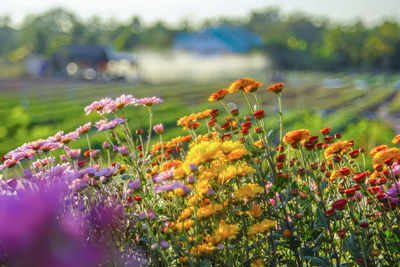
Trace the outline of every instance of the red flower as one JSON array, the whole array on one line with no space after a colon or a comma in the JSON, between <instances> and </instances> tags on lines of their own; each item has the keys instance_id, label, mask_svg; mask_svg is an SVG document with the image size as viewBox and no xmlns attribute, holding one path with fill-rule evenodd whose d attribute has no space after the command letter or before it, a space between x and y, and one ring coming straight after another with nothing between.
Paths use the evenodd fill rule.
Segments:
<instances>
[{"instance_id":1,"label":"red flower","mask_svg":"<svg viewBox=\"0 0 400 267\"><path fill-rule=\"evenodd\" d=\"M333 207L332 209L330 209L325 212L326 216L330 216L330 215L334 214L335 210Z\"/></svg>"},{"instance_id":2,"label":"red flower","mask_svg":"<svg viewBox=\"0 0 400 267\"><path fill-rule=\"evenodd\" d=\"M356 190L356 188L350 188L345 190L345 194L348 196L353 196L355 194Z\"/></svg>"},{"instance_id":3,"label":"red flower","mask_svg":"<svg viewBox=\"0 0 400 267\"><path fill-rule=\"evenodd\" d=\"M326 144L328 144L332 143L333 139L333 137L331 136L327 137L325 137L324 140Z\"/></svg>"},{"instance_id":4,"label":"red flower","mask_svg":"<svg viewBox=\"0 0 400 267\"><path fill-rule=\"evenodd\" d=\"M349 200L344 199L340 199L335 201L332 203L332 208L338 210L343 210L345 207L348 201Z\"/></svg>"},{"instance_id":5,"label":"red flower","mask_svg":"<svg viewBox=\"0 0 400 267\"><path fill-rule=\"evenodd\" d=\"M355 150L354 150L348 153L351 158L357 158L359 155L359 150L357 149Z\"/></svg>"},{"instance_id":6,"label":"red flower","mask_svg":"<svg viewBox=\"0 0 400 267\"><path fill-rule=\"evenodd\" d=\"M345 176L349 175L351 172L351 170L347 167L343 167L338 170L340 173L341 174Z\"/></svg>"},{"instance_id":7,"label":"red flower","mask_svg":"<svg viewBox=\"0 0 400 267\"><path fill-rule=\"evenodd\" d=\"M278 83L274 84L268 87L267 90L274 93L279 94L281 93L284 87L284 84L282 83Z\"/></svg>"},{"instance_id":8,"label":"red flower","mask_svg":"<svg viewBox=\"0 0 400 267\"><path fill-rule=\"evenodd\" d=\"M259 110L254 112L253 115L256 119L262 119L264 116L264 110L262 109Z\"/></svg>"},{"instance_id":9,"label":"red flower","mask_svg":"<svg viewBox=\"0 0 400 267\"><path fill-rule=\"evenodd\" d=\"M328 135L330 133L331 127L327 127L322 129L321 128L320 133L323 135Z\"/></svg>"},{"instance_id":10,"label":"red flower","mask_svg":"<svg viewBox=\"0 0 400 267\"><path fill-rule=\"evenodd\" d=\"M286 154L281 154L277 156L276 161L279 162L284 162L286 159Z\"/></svg>"},{"instance_id":11,"label":"red flower","mask_svg":"<svg viewBox=\"0 0 400 267\"><path fill-rule=\"evenodd\" d=\"M365 181L367 173L365 172L360 172L362 173L357 173L353 178L353 180L357 182L358 183L363 183Z\"/></svg>"},{"instance_id":12,"label":"red flower","mask_svg":"<svg viewBox=\"0 0 400 267\"><path fill-rule=\"evenodd\" d=\"M143 201L142 200L141 196L137 195L135 195L134 198L135 201L139 202Z\"/></svg>"}]
</instances>

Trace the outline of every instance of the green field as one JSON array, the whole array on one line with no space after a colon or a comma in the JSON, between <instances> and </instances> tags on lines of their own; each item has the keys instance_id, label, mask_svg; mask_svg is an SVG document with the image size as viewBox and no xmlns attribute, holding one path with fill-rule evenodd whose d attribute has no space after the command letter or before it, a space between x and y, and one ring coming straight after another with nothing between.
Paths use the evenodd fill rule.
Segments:
<instances>
[{"instance_id":1,"label":"green field","mask_svg":"<svg viewBox=\"0 0 400 267\"><path fill-rule=\"evenodd\" d=\"M1 100L0 115L0 155L28 141L49 136L60 130L68 132L89 121L96 122L99 118L96 113L86 117L82 109L93 101L107 96L116 97L122 94L132 94L136 97L159 96L166 101L154 107L154 123L164 123L166 130L166 139L184 133L176 124L176 120L182 116L209 108L221 108L218 103L207 103L207 97L216 90L228 86L232 81L228 80L199 83L185 82L155 85L141 83L137 84L119 83L93 83L59 80L29 80L20 80L0 81ZM383 114L387 118L396 117L396 113L400 111L400 94L395 89L395 77L383 76L292 72L286 74L286 86L283 96L285 123L286 130L308 127L311 131L316 131L325 126L332 126L336 132L340 131L345 133L348 139L357 138L362 146L370 147L378 143L388 143L395 133L390 123L363 119L365 114ZM258 91L268 115L269 113L268 125L272 128L277 128L276 99L274 95L265 91L264 87ZM135 129L147 127L147 113L142 107L128 107L126 113L130 126ZM246 110L246 105L240 93L227 96L226 101L235 105L242 110ZM344 82L340 88L324 88L322 79L340 79ZM358 79L367 80L369 89L364 90L355 89L354 81ZM365 129L366 133L362 137L356 136L348 129L350 125ZM104 137L92 129L92 137L98 146ZM267 85L271 83L266 77L254 77ZM387 113L376 113L386 107Z\"/></svg>"}]
</instances>

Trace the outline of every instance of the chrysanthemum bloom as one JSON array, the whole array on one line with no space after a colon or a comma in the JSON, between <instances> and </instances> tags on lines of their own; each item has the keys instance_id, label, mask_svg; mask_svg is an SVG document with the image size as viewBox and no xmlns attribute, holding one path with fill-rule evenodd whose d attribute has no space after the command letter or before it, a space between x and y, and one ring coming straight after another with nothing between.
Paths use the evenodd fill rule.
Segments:
<instances>
[{"instance_id":1,"label":"chrysanthemum bloom","mask_svg":"<svg viewBox=\"0 0 400 267\"><path fill-rule=\"evenodd\" d=\"M71 132L61 137L61 138L60 142L64 144L67 144L74 140L79 138L79 133L75 131L74 131L72 132Z\"/></svg>"},{"instance_id":2,"label":"chrysanthemum bloom","mask_svg":"<svg viewBox=\"0 0 400 267\"><path fill-rule=\"evenodd\" d=\"M128 105L132 105L134 104L136 100L132 95L128 95L122 94L121 96L116 98L115 100L115 104L118 109L122 108Z\"/></svg>"},{"instance_id":3,"label":"chrysanthemum bloom","mask_svg":"<svg viewBox=\"0 0 400 267\"><path fill-rule=\"evenodd\" d=\"M90 122L88 123L87 123L82 126L78 127L75 131L79 133L79 134L83 134L87 133L90 129L92 123Z\"/></svg>"},{"instance_id":4,"label":"chrysanthemum bloom","mask_svg":"<svg viewBox=\"0 0 400 267\"><path fill-rule=\"evenodd\" d=\"M329 158L334 155L341 154L345 153L347 150L352 148L354 143L351 141L343 140L345 141L341 141L331 144L324 152L324 154L326 158Z\"/></svg>"},{"instance_id":5,"label":"chrysanthemum bloom","mask_svg":"<svg viewBox=\"0 0 400 267\"><path fill-rule=\"evenodd\" d=\"M321 128L320 133L323 135L328 135L330 133L331 127L327 127L322 129Z\"/></svg>"},{"instance_id":6,"label":"chrysanthemum bloom","mask_svg":"<svg viewBox=\"0 0 400 267\"><path fill-rule=\"evenodd\" d=\"M391 149L387 149L377 152L373 157L372 162L374 167L381 165L384 165L387 160L391 158L392 158L393 162L399 162L400 160L400 149L396 148L389 148Z\"/></svg>"},{"instance_id":7,"label":"chrysanthemum bloom","mask_svg":"<svg viewBox=\"0 0 400 267\"><path fill-rule=\"evenodd\" d=\"M226 89L221 89L217 91L210 95L210 97L208 99L209 102L214 102L220 100L221 100L225 97L228 92L228 90Z\"/></svg>"},{"instance_id":8,"label":"chrysanthemum bloom","mask_svg":"<svg viewBox=\"0 0 400 267\"><path fill-rule=\"evenodd\" d=\"M332 208L338 210L343 210L345 207L348 201L349 200L344 199L340 199L335 201L332 203Z\"/></svg>"},{"instance_id":9,"label":"chrysanthemum bloom","mask_svg":"<svg viewBox=\"0 0 400 267\"><path fill-rule=\"evenodd\" d=\"M158 124L156 124L153 128L153 129L156 133L160 135L164 133L164 127L162 123Z\"/></svg>"},{"instance_id":10,"label":"chrysanthemum bloom","mask_svg":"<svg viewBox=\"0 0 400 267\"><path fill-rule=\"evenodd\" d=\"M209 217L213 214L218 213L223 210L223 205L216 203L214 204L210 204L200 208L197 211L197 217L200 219Z\"/></svg>"},{"instance_id":11,"label":"chrysanthemum bloom","mask_svg":"<svg viewBox=\"0 0 400 267\"><path fill-rule=\"evenodd\" d=\"M260 82L254 81L252 78L246 77L237 80L231 84L228 88L228 92L231 93L241 90L245 92L253 92L257 90L258 88L262 86L262 85Z\"/></svg>"},{"instance_id":12,"label":"chrysanthemum bloom","mask_svg":"<svg viewBox=\"0 0 400 267\"><path fill-rule=\"evenodd\" d=\"M263 188L257 184L247 184L242 186L233 193L233 200L235 201L239 201L247 199L249 199L262 192L263 192Z\"/></svg>"},{"instance_id":13,"label":"chrysanthemum bloom","mask_svg":"<svg viewBox=\"0 0 400 267\"><path fill-rule=\"evenodd\" d=\"M69 156L70 156L71 160L78 160L81 152L81 149L70 149L66 147L65 146L65 150Z\"/></svg>"},{"instance_id":14,"label":"chrysanthemum bloom","mask_svg":"<svg viewBox=\"0 0 400 267\"><path fill-rule=\"evenodd\" d=\"M366 181L367 175L369 173L365 172L359 172L361 173L357 173L353 178L354 181L358 183L364 183L365 179Z\"/></svg>"},{"instance_id":15,"label":"chrysanthemum bloom","mask_svg":"<svg viewBox=\"0 0 400 267\"><path fill-rule=\"evenodd\" d=\"M260 205L255 205L257 206L254 206L248 211L246 213L255 218L256 218L260 217L263 213L263 211Z\"/></svg>"},{"instance_id":16,"label":"chrysanthemum bloom","mask_svg":"<svg viewBox=\"0 0 400 267\"><path fill-rule=\"evenodd\" d=\"M284 84L282 83L278 83L274 84L268 87L267 90L276 94L280 94L282 91L284 87Z\"/></svg>"},{"instance_id":17,"label":"chrysanthemum bloom","mask_svg":"<svg viewBox=\"0 0 400 267\"><path fill-rule=\"evenodd\" d=\"M250 267L263 267L265 266L262 260L262 259L259 258L259 259L254 260L250 265Z\"/></svg>"},{"instance_id":18,"label":"chrysanthemum bloom","mask_svg":"<svg viewBox=\"0 0 400 267\"><path fill-rule=\"evenodd\" d=\"M236 237L240 230L239 226L235 225L237 224L232 224L220 223L219 227L217 229L214 234L213 239L213 243L216 244L220 243L225 240L227 239L230 240Z\"/></svg>"},{"instance_id":19,"label":"chrysanthemum bloom","mask_svg":"<svg viewBox=\"0 0 400 267\"><path fill-rule=\"evenodd\" d=\"M379 152L385 150L389 148L388 145L380 145L375 147L370 151L369 155L372 156L373 156Z\"/></svg>"},{"instance_id":20,"label":"chrysanthemum bloom","mask_svg":"<svg viewBox=\"0 0 400 267\"><path fill-rule=\"evenodd\" d=\"M104 98L99 101L95 101L91 104L89 106L85 107L84 111L86 112L86 115L88 115L93 111L95 111L99 113L99 114L103 114L103 108L107 105L113 102L113 101L111 98L107 97L108 98Z\"/></svg>"},{"instance_id":21,"label":"chrysanthemum bloom","mask_svg":"<svg viewBox=\"0 0 400 267\"><path fill-rule=\"evenodd\" d=\"M309 130L304 129L300 129L298 130L287 132L283 139L284 143L287 144L288 144L295 148L300 144L306 139L311 136L311 134Z\"/></svg>"},{"instance_id":22,"label":"chrysanthemum bloom","mask_svg":"<svg viewBox=\"0 0 400 267\"><path fill-rule=\"evenodd\" d=\"M152 106L154 104L158 104L163 102L163 100L161 98L153 96L154 97L147 97L139 99L137 99L132 103L136 106L140 105L145 106Z\"/></svg>"},{"instance_id":23,"label":"chrysanthemum bloom","mask_svg":"<svg viewBox=\"0 0 400 267\"><path fill-rule=\"evenodd\" d=\"M248 230L247 235L248 235L250 239L254 239L254 238L257 234L266 232L268 230L276 225L276 222L272 220L266 219L264 219L264 220L249 227Z\"/></svg>"},{"instance_id":24,"label":"chrysanthemum bloom","mask_svg":"<svg viewBox=\"0 0 400 267\"><path fill-rule=\"evenodd\" d=\"M258 110L253 113L253 116L257 119L262 119L264 116L264 110L262 109L260 110Z\"/></svg>"},{"instance_id":25,"label":"chrysanthemum bloom","mask_svg":"<svg viewBox=\"0 0 400 267\"><path fill-rule=\"evenodd\" d=\"M392 140L392 143L395 144L396 144L400 143L400 135L395 136Z\"/></svg>"}]
</instances>

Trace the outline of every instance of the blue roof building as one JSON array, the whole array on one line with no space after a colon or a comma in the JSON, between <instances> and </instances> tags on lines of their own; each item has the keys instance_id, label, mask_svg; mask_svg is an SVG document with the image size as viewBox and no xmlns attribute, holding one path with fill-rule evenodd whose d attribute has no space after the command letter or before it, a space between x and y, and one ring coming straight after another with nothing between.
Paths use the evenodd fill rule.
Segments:
<instances>
[{"instance_id":1,"label":"blue roof building","mask_svg":"<svg viewBox=\"0 0 400 267\"><path fill-rule=\"evenodd\" d=\"M201 32L195 33L186 33L178 35L175 39L173 45L173 49L183 50L203 54L237 53L248 53L252 48L262 46L263 42L261 38L243 27L235 26L219 26L217 27L207 28Z\"/></svg>"}]
</instances>

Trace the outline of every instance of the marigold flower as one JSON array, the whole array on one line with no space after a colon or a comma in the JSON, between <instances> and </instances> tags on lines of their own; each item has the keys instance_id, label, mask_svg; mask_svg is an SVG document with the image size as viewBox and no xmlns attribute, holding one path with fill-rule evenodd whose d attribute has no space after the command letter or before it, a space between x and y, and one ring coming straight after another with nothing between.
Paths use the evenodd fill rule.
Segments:
<instances>
[{"instance_id":1,"label":"marigold flower","mask_svg":"<svg viewBox=\"0 0 400 267\"><path fill-rule=\"evenodd\" d=\"M240 201L245 199L249 199L262 192L263 190L263 188L257 184L247 184L242 186L233 193L233 200L236 201Z\"/></svg>"},{"instance_id":2,"label":"marigold flower","mask_svg":"<svg viewBox=\"0 0 400 267\"><path fill-rule=\"evenodd\" d=\"M284 84L282 83L278 83L274 84L268 87L267 90L276 94L280 94L282 91L284 87Z\"/></svg>"},{"instance_id":3,"label":"marigold flower","mask_svg":"<svg viewBox=\"0 0 400 267\"><path fill-rule=\"evenodd\" d=\"M257 259L253 261L250 265L250 267L263 267L265 266L262 260L261 259Z\"/></svg>"},{"instance_id":4,"label":"marigold flower","mask_svg":"<svg viewBox=\"0 0 400 267\"><path fill-rule=\"evenodd\" d=\"M210 95L210 97L208 99L209 102L214 102L220 100L221 100L225 97L228 92L228 90L226 89L221 89L216 92Z\"/></svg>"},{"instance_id":5,"label":"marigold flower","mask_svg":"<svg viewBox=\"0 0 400 267\"><path fill-rule=\"evenodd\" d=\"M311 136L311 134L309 130L304 129L300 129L298 130L287 132L283 139L284 143L287 144L291 145L293 147L297 147L299 143L300 144L306 139Z\"/></svg>"},{"instance_id":6,"label":"marigold flower","mask_svg":"<svg viewBox=\"0 0 400 267\"><path fill-rule=\"evenodd\" d=\"M230 240L236 237L239 232L240 228L235 224L231 224L221 223L215 232L213 238L213 243L216 244L217 244L227 239Z\"/></svg>"},{"instance_id":7,"label":"marigold flower","mask_svg":"<svg viewBox=\"0 0 400 267\"><path fill-rule=\"evenodd\" d=\"M372 161L374 168L380 165L384 165L386 160L390 159L391 157L394 162L399 162L400 160L400 149L396 148L392 148L388 149L382 150L374 154Z\"/></svg>"},{"instance_id":8,"label":"marigold flower","mask_svg":"<svg viewBox=\"0 0 400 267\"><path fill-rule=\"evenodd\" d=\"M253 92L257 90L258 88L262 86L263 85L259 82L253 80L252 78L246 77L247 78L242 78L237 80L231 84L228 88L228 92L231 93L233 93L239 90L241 90L248 93L249 92Z\"/></svg>"},{"instance_id":9,"label":"marigold flower","mask_svg":"<svg viewBox=\"0 0 400 267\"><path fill-rule=\"evenodd\" d=\"M268 230L276 225L276 222L272 220L266 219L264 219L264 220L249 227L248 230L247 235L248 235L250 239L254 239L254 238L257 234L266 232Z\"/></svg>"},{"instance_id":10,"label":"marigold flower","mask_svg":"<svg viewBox=\"0 0 400 267\"><path fill-rule=\"evenodd\" d=\"M263 211L260 205L255 205L257 206L254 206L248 211L246 213L255 218L256 218L260 217L263 213Z\"/></svg>"},{"instance_id":11,"label":"marigold flower","mask_svg":"<svg viewBox=\"0 0 400 267\"><path fill-rule=\"evenodd\" d=\"M197 217L201 219L204 218L210 217L213 214L218 213L223 210L223 205L216 203L214 204L210 204L200 208L197 211Z\"/></svg>"},{"instance_id":12,"label":"marigold flower","mask_svg":"<svg viewBox=\"0 0 400 267\"><path fill-rule=\"evenodd\" d=\"M385 150L389 148L388 145L380 145L375 147L370 151L369 155L372 156L373 156L379 152Z\"/></svg>"},{"instance_id":13,"label":"marigold flower","mask_svg":"<svg viewBox=\"0 0 400 267\"><path fill-rule=\"evenodd\" d=\"M395 144L396 144L400 143L400 135L395 136L392 140L392 143Z\"/></svg>"},{"instance_id":14,"label":"marigold flower","mask_svg":"<svg viewBox=\"0 0 400 267\"><path fill-rule=\"evenodd\" d=\"M353 147L353 142L351 141L343 140L345 141L340 141L332 144L327 147L324 152L325 157L328 158L329 158L334 155L338 154L342 154L346 152L349 149Z\"/></svg>"}]
</instances>

